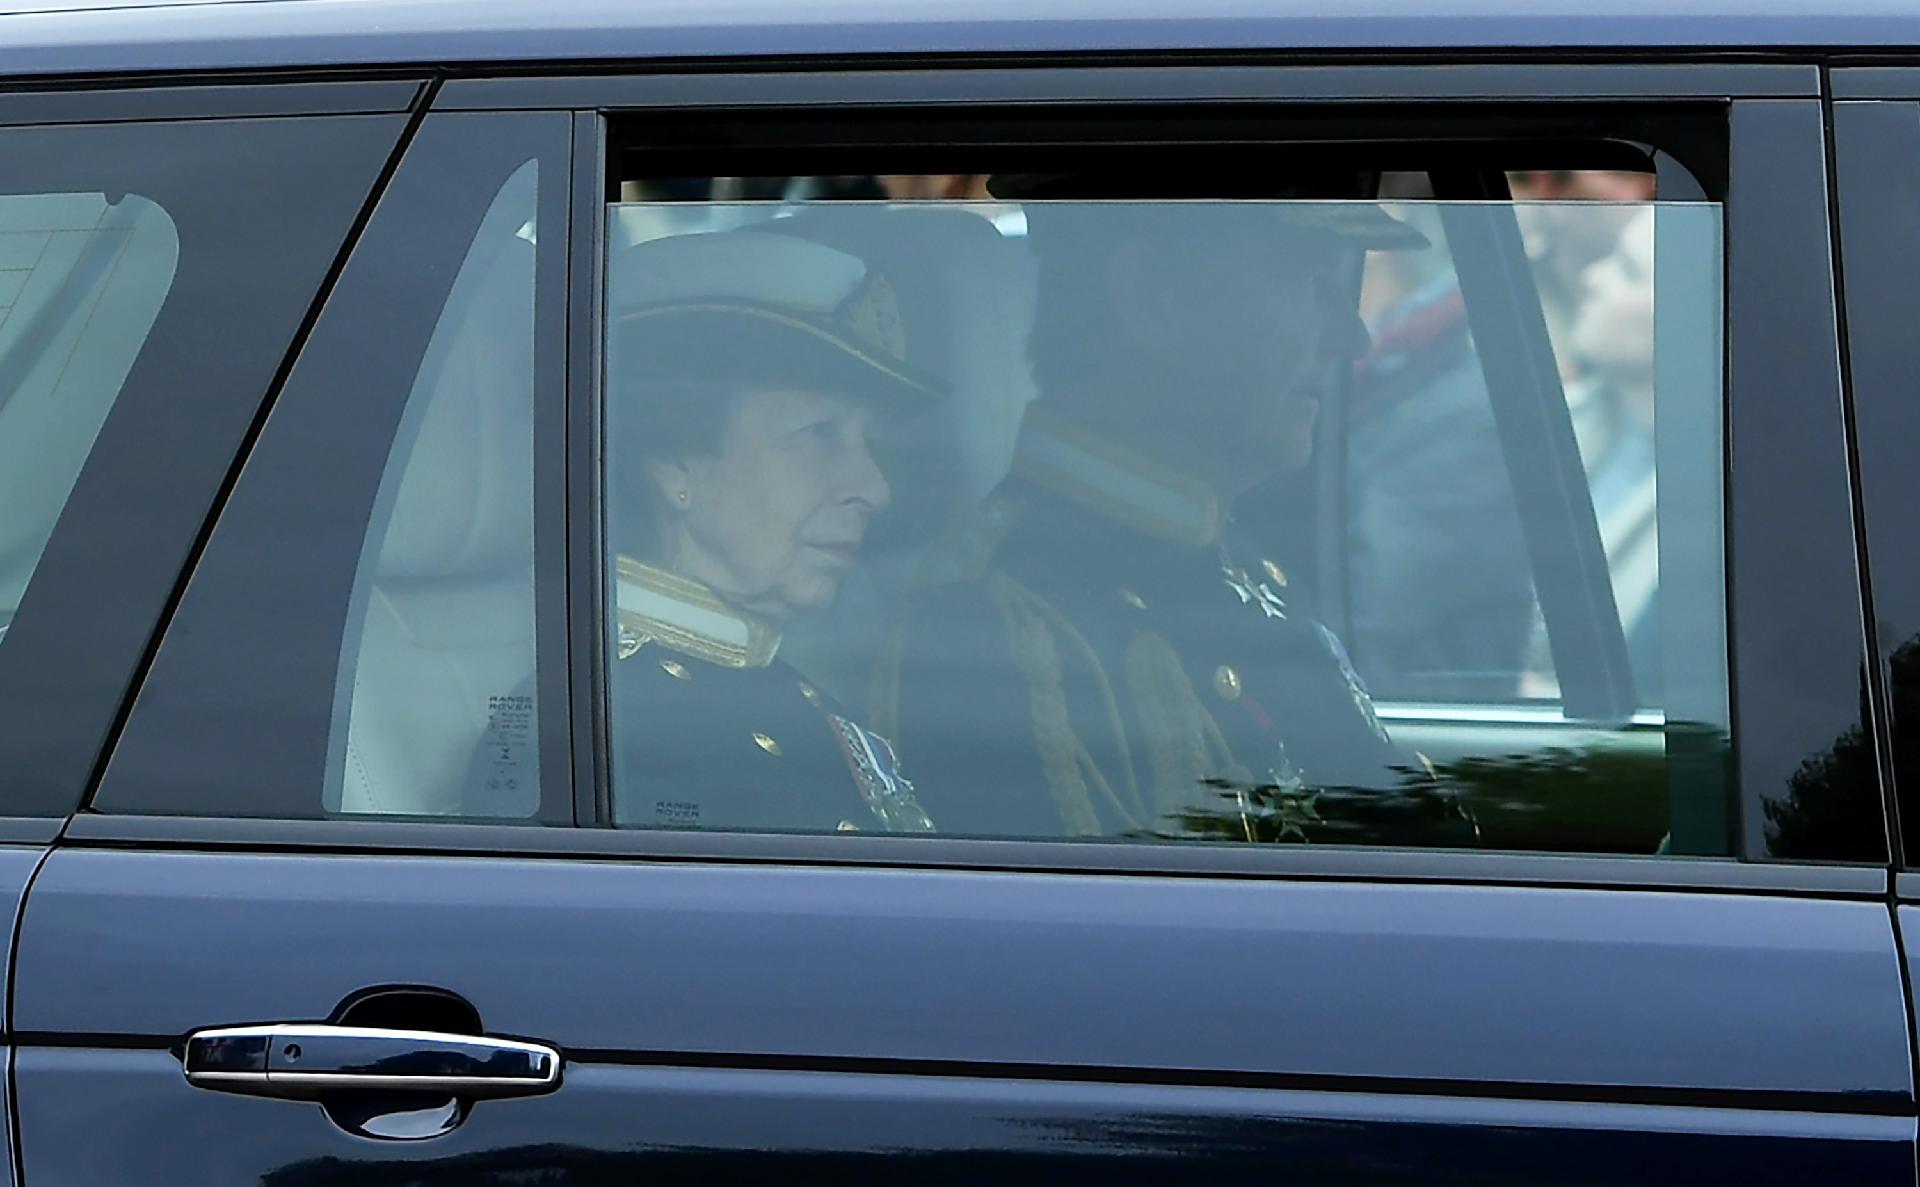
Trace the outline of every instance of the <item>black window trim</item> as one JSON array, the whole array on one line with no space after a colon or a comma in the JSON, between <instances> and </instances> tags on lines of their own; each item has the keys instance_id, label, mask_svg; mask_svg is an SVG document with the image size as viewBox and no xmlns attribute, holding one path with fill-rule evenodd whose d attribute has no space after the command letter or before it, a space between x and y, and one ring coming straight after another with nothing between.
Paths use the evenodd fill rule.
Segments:
<instances>
[{"instance_id":1,"label":"black window trim","mask_svg":"<svg viewBox=\"0 0 1920 1187\"><path fill-rule=\"evenodd\" d=\"M1890 871L1878 865L1753 863L1727 859L1668 858L1201 843L1181 844L894 836L882 834L806 834L693 832L388 819L279 820L236 818L83 814L74 818L61 838L61 846L153 849L287 851L797 866L846 869L893 868L1037 874L1072 874L1486 886L1500 885L1887 900Z\"/></svg>"},{"instance_id":2,"label":"black window trim","mask_svg":"<svg viewBox=\"0 0 1920 1187\"><path fill-rule=\"evenodd\" d=\"M60 834L66 822L66 818L55 816L41 817L5 816L0 818L0 845L26 844L43 845L53 842Z\"/></svg>"},{"instance_id":3,"label":"black window trim","mask_svg":"<svg viewBox=\"0 0 1920 1187\"><path fill-rule=\"evenodd\" d=\"M0 88L0 126L256 118L286 116L407 113L413 110L425 96L430 81L415 72L415 77L342 81L223 82L194 85L173 80L145 85L68 89L53 87Z\"/></svg>"},{"instance_id":4,"label":"black window trim","mask_svg":"<svg viewBox=\"0 0 1920 1187\"><path fill-rule=\"evenodd\" d=\"M566 334L566 535L549 532L547 539L566 539L567 605L570 629L565 639L575 823L583 828L611 818L609 755L599 741L609 735L606 700L595 693L607 680L605 633L592 625L606 621L603 503L594 487L601 460L602 267L607 199L606 139L602 119L591 113L575 112L572 135L573 175L569 178L568 315Z\"/></svg>"},{"instance_id":5,"label":"black window trim","mask_svg":"<svg viewBox=\"0 0 1920 1187\"><path fill-rule=\"evenodd\" d=\"M1913 570L1902 532L1909 480L1900 447L1912 436L1905 389L1913 347L1902 326L1891 320L1882 293L1903 291L1912 254L1911 205L1914 142L1920 138L1920 71L1864 71L1869 77L1899 74L1905 98L1850 99L1831 104L1831 125L1836 277L1842 303L1844 360L1852 418L1856 504L1870 651L1876 659L1868 689L1877 715L1880 767L1890 789L1888 805L1896 868L1920 864L1919 779L1914 778L1911 714L1907 712L1907 657L1912 645ZM1847 91L1849 78L1862 70L1835 70L1834 92Z\"/></svg>"},{"instance_id":6,"label":"black window trim","mask_svg":"<svg viewBox=\"0 0 1920 1187\"><path fill-rule=\"evenodd\" d=\"M1294 66L1218 65L971 66L900 68L881 61L857 70L664 69L657 73L537 75L450 78L434 101L439 109L555 107L608 110L707 107L857 107L983 103L1047 104L1284 101L1289 103L1430 100L1642 100L1816 97L1822 92L1818 66L1786 63L1662 63L1552 64L1476 63L1469 70L1424 59L1423 64Z\"/></svg>"},{"instance_id":7,"label":"black window trim","mask_svg":"<svg viewBox=\"0 0 1920 1187\"><path fill-rule=\"evenodd\" d=\"M1871 665L1855 521L1832 238L1825 104L1820 100L1760 99L1731 106L1726 266L1725 561L1736 796L1747 840L1756 836L1767 791L1785 793L1801 775L1818 776L1820 759L1841 757L1851 740L1865 739L1869 787L1854 790L1873 799L1879 834L1872 859L1892 863L1891 839L1886 835L1887 793L1876 758L1875 722L1864 691ZM1826 768L1836 779L1848 778L1841 762ZM1794 514L1782 515L1781 499L1791 496Z\"/></svg>"},{"instance_id":8,"label":"black window trim","mask_svg":"<svg viewBox=\"0 0 1920 1187\"><path fill-rule=\"evenodd\" d=\"M1764 740L1805 733L1805 703L1791 704L1778 691L1804 674L1778 661L1742 663L1738 621L1776 625L1791 611L1829 642L1826 681L1812 699L1836 722L1858 722L1864 712L1856 684L1866 658L1861 593L1857 575L1839 357L1839 333L1829 233L1824 124L1817 69L1811 68L1816 98L1745 98L1727 105L1726 189L1707 177L1708 192L1725 197L1724 311L1723 500L1731 745L1683 730L1676 759L1701 773L1717 767L1736 793L1724 821L1706 820L1704 828L1726 828L1732 852L1760 852L1761 779L1783 789L1797 768L1765 750ZM1780 541L1771 522L1750 512L1765 493L1759 482L1735 483L1736 458L1792 460L1820 490L1821 523L1846 525L1844 538ZM659 102L696 109L707 96L778 92L791 76L689 76L691 91L660 94ZM1644 67L1570 67L1515 70L1539 95L1565 97L1593 86L1595 73L1628 76ZM607 114L660 80L653 78L570 79L567 98ZM1777 582L1781 552L1826 564L1830 573L1822 600L1810 589L1738 580L1743 567ZM1780 384L1740 383L1743 376L1799 376L1793 394L1803 399L1829 396L1810 441L1804 416L1785 402ZM871 75L831 74L841 106L864 101ZM896 76L938 95L954 90L951 78L930 71ZM752 841L716 837L718 850L747 853L760 844L793 845L796 838ZM1784 301L1763 281L1817 276ZM1881 835L1863 840L1891 870L1883 812L1875 813ZM605 174L575 177L576 194L605 195ZM593 757L597 795L604 800L604 720L597 721L601 753ZM604 665L604 634L589 627L591 641L575 636ZM575 474L572 486L578 498L597 500L591 480ZM1759 264L1742 266L1748 255L1733 243L1765 244ZM1569 855L1566 860L1630 864L1648 859ZM1828 466L1807 466L1809 445L1829 449ZM953 845L1039 845L1047 842L954 840ZM599 382L596 360L576 358L572 366ZM1405 70L1438 81L1473 72ZM1205 70L1176 71L1194 85L1210 76ZM811 102L833 104L836 92L824 85ZM1810 359L1795 354L1811 340L1820 347ZM1649 95L1617 95L1623 105L1648 100ZM1871 793L1884 806L1886 793L1876 777ZM1398 860L1376 852L1371 860L1390 867ZM597 220L593 232L597 253L605 227ZM575 382L571 394L578 400L589 386ZM1089 69L1088 78L1117 73ZM601 622L597 604L587 623ZM1138 868L1154 869L1150 856Z\"/></svg>"},{"instance_id":9,"label":"black window trim","mask_svg":"<svg viewBox=\"0 0 1920 1187\"><path fill-rule=\"evenodd\" d=\"M1858 100L1920 100L1920 67L1855 65L1842 58L1831 62L1831 96L1835 101Z\"/></svg>"}]
</instances>

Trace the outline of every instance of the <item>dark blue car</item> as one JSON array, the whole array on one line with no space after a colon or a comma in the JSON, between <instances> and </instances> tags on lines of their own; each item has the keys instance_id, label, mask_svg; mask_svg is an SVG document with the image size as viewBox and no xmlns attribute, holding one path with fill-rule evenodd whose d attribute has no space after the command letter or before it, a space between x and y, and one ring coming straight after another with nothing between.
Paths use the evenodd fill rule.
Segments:
<instances>
[{"instance_id":1,"label":"dark blue car","mask_svg":"<svg viewBox=\"0 0 1920 1187\"><path fill-rule=\"evenodd\" d=\"M17 1184L1243 1183L1334 1184L1915 1184L1916 1050L1907 841L1920 817L1920 362L1920 14L1880 4L1325 2L439 2L430 0L0 0L0 877L5 920L6 1149Z\"/></svg>"}]
</instances>

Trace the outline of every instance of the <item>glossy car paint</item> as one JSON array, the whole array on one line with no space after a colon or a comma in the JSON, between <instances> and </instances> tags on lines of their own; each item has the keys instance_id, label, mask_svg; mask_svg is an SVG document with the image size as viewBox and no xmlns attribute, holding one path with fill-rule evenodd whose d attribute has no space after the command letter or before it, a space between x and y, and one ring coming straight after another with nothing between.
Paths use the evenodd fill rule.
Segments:
<instances>
[{"instance_id":1,"label":"glossy car paint","mask_svg":"<svg viewBox=\"0 0 1920 1187\"><path fill-rule=\"evenodd\" d=\"M1077 0L886 0L801 6L786 0L642 0L563 0L534 7L498 0L451 5L435 0L384 0L375 7L353 0L262 0L160 7L70 4L62 12L29 0L23 10L0 16L0 72L13 75L360 65L415 61L507 63L751 56L963 53L982 54L1227 50L1645 48L1913 45L1920 42L1920 11L1877 0L1858 0L1814 10L1796 0L1607 0L1599 4L1531 4L1523 0L1278 0L1208 0L1174 7L1156 0L1122 0L1092 6Z\"/></svg>"},{"instance_id":2,"label":"glossy car paint","mask_svg":"<svg viewBox=\"0 0 1920 1187\"><path fill-rule=\"evenodd\" d=\"M66 851L47 860L22 929L21 966L62 972L23 980L15 1004L27 1182L101 1181L171 1131L236 1134L215 1147L173 1153L163 1183L309 1182L344 1163L396 1163L391 1181L511 1181L510 1171L544 1168L580 1184L643 1171L662 1180L753 1169L768 1151L806 1152L824 1175L957 1149L969 1175L1039 1160L1091 1177L1122 1153L1199 1158L1193 1168L1347 1167L1363 1148L1378 1154L1382 1182L1523 1182L1572 1149L1587 1183L1643 1156L1674 1169L1740 1165L1754 1182L1789 1182L1815 1164L1847 1169L1856 1182L1896 1182L1888 1168L1911 1164L1907 1036L1886 908L1879 903L1643 892L1362 885L497 859ZM315 1106L190 1089L169 1046L193 1030L248 1022L323 1021L360 989L395 984L443 988L471 1000L489 1033L555 1043L568 1057L561 1088L548 1099L481 1103L451 1136L418 1146L349 1137ZM1418 1178L1450 1157L1475 1170L1455 1179ZM396 1166L426 1161L434 1175L408 1179Z\"/></svg>"},{"instance_id":3,"label":"glossy car paint","mask_svg":"<svg viewBox=\"0 0 1920 1187\"><path fill-rule=\"evenodd\" d=\"M10 936L17 924L25 891L44 853L40 847L0 845L0 920L4 920ZM15 1049L9 1027L6 1043L0 1057L4 1061L6 1078L0 1089L0 1139L5 1139L4 1158L10 1182L15 1171L13 1133L13 1069ZM13 981L12 948L0 953L0 986L10 991Z\"/></svg>"},{"instance_id":4,"label":"glossy car paint","mask_svg":"<svg viewBox=\"0 0 1920 1187\"><path fill-rule=\"evenodd\" d=\"M1908 1098L1910 1079L1887 912L1880 904L1732 895L1239 882L1226 880L716 867L463 858L275 856L60 850L40 874L21 938L21 966L63 970L17 987L14 1026L29 1039L105 1033L167 1045L193 1029L253 1022L323 1020L354 992L386 983L441 987L471 1000L489 1031L584 1051L1076 1066L1519 1086L1594 1092L1610 1085L1844 1101L1883 1108ZM248 976L208 980L236 952L248 953ZM128 994L121 970L138 967L142 991ZM1818 1030L1794 1027L1818 1003Z\"/></svg>"},{"instance_id":5,"label":"glossy car paint","mask_svg":"<svg viewBox=\"0 0 1920 1187\"><path fill-rule=\"evenodd\" d=\"M186 1087L171 1056L155 1051L42 1048L23 1055L22 1078L36 1088L22 1110L28 1183L113 1183L137 1155L142 1182L160 1184L259 1184L265 1187L461 1187L552 1182L577 1187L748 1182L974 1184L1001 1180L1099 1185L1278 1181L1399 1187L1691 1187L1706 1181L1789 1187L1815 1183L1910 1183L1913 1119L1797 1113L1079 1082L576 1064L565 1087L547 1098L479 1104L463 1126L431 1143L368 1142L336 1130L318 1105L210 1095Z\"/></svg>"},{"instance_id":6,"label":"glossy car paint","mask_svg":"<svg viewBox=\"0 0 1920 1187\"><path fill-rule=\"evenodd\" d=\"M163 1046L196 1029L244 1023L322 1021L355 991L389 983L440 987L470 1000L489 1031L580 1051L1067 1066L1472 1084L1592 1094L1613 1084L1707 1093L1727 1104L1747 1093L1885 1108L1907 1099L1911 1082L1887 910L1877 903L1645 892L1238 882L1234 881L448 858L58 851L47 862L24 920L21 967L62 971L18 985L14 1024L25 1040L106 1033ZM246 952L247 976L209 977ZM140 993L126 992L125 969L140 969Z\"/></svg>"}]
</instances>

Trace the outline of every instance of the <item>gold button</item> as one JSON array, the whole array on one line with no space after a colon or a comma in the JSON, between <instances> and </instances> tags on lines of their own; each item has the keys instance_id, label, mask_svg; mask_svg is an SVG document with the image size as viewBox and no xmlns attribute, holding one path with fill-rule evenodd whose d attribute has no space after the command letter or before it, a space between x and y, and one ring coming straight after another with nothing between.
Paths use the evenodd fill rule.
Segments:
<instances>
[{"instance_id":1,"label":"gold button","mask_svg":"<svg viewBox=\"0 0 1920 1187\"><path fill-rule=\"evenodd\" d=\"M1138 610L1143 610L1147 608L1144 599L1134 591L1122 588L1118 591L1121 599L1128 605Z\"/></svg>"},{"instance_id":2,"label":"gold button","mask_svg":"<svg viewBox=\"0 0 1920 1187\"><path fill-rule=\"evenodd\" d=\"M669 675L680 680L691 680L690 672L680 663L671 659L661 659L660 664L661 668Z\"/></svg>"},{"instance_id":3,"label":"gold button","mask_svg":"<svg viewBox=\"0 0 1920 1187\"><path fill-rule=\"evenodd\" d=\"M1284 588L1288 585L1286 575L1279 565L1270 560L1262 560L1262 567L1269 578L1277 587Z\"/></svg>"},{"instance_id":4,"label":"gold button","mask_svg":"<svg viewBox=\"0 0 1920 1187\"><path fill-rule=\"evenodd\" d=\"M859 827L854 821L842 819L837 826L837 830L843 832L860 831Z\"/></svg>"},{"instance_id":5,"label":"gold button","mask_svg":"<svg viewBox=\"0 0 1920 1187\"><path fill-rule=\"evenodd\" d=\"M755 731L752 736L754 742L767 753L774 756L779 756L783 753L777 741L767 734Z\"/></svg>"},{"instance_id":6,"label":"gold button","mask_svg":"<svg viewBox=\"0 0 1920 1187\"><path fill-rule=\"evenodd\" d=\"M1232 701L1239 697L1242 687L1240 678L1234 669L1226 665L1221 665L1215 671L1213 681L1215 691L1224 700Z\"/></svg>"},{"instance_id":7,"label":"gold button","mask_svg":"<svg viewBox=\"0 0 1920 1187\"><path fill-rule=\"evenodd\" d=\"M821 702L821 696L817 689L802 680L798 685L799 690L804 699L811 705L819 706Z\"/></svg>"}]
</instances>

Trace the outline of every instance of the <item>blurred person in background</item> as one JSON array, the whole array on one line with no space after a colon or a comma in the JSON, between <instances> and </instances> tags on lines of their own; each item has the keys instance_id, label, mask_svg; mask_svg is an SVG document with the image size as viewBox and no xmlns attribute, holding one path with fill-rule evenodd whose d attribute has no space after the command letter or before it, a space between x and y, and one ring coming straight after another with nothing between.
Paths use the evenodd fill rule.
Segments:
<instances>
[{"instance_id":1,"label":"blurred person in background","mask_svg":"<svg viewBox=\"0 0 1920 1187\"><path fill-rule=\"evenodd\" d=\"M1576 432L1589 481L1635 682L1643 705L1660 706L1662 688L1658 606L1658 547L1654 423L1654 215L1644 206L1619 230L1613 250L1587 267L1582 274L1581 296L1568 338L1586 367L1574 407Z\"/></svg>"},{"instance_id":2,"label":"blurred person in background","mask_svg":"<svg viewBox=\"0 0 1920 1187\"><path fill-rule=\"evenodd\" d=\"M1539 620L1530 565L1478 356L1470 335L1458 279L1442 259L1423 276L1407 272L1415 257L1389 263L1386 275L1369 274L1369 285L1392 292L1371 322L1375 346L1355 369L1348 478L1350 590L1357 663L1368 679L1401 699L1468 702L1558 695ZM1589 428L1624 423L1613 411L1601 325L1574 333L1591 296L1588 273L1613 255L1625 229L1653 198L1652 174L1608 171L1534 171L1508 177L1584 461L1591 473L1602 450L1628 440L1613 433L1605 447ZM1621 336L1614 364L1636 349L1649 361L1650 314L1644 332ZM1431 197L1420 175L1398 175L1406 199ZM1438 234L1435 208L1416 204L1406 214ZM1596 504L1612 498L1616 483L1596 480Z\"/></svg>"}]
</instances>

